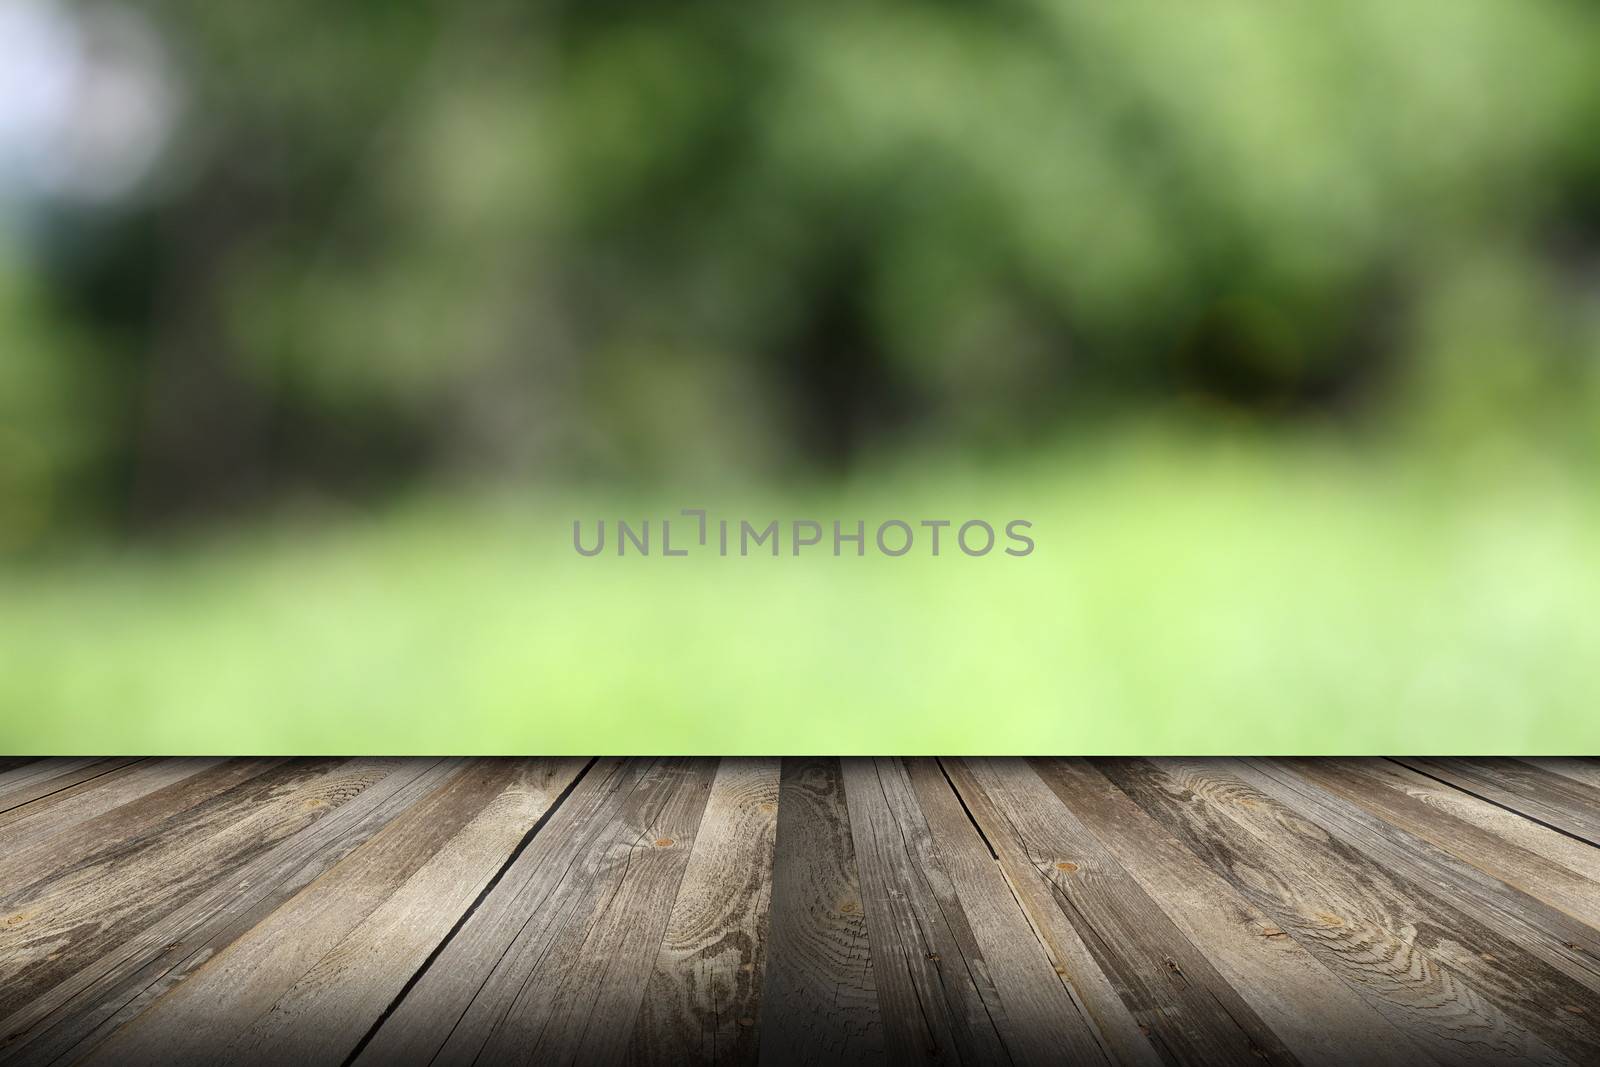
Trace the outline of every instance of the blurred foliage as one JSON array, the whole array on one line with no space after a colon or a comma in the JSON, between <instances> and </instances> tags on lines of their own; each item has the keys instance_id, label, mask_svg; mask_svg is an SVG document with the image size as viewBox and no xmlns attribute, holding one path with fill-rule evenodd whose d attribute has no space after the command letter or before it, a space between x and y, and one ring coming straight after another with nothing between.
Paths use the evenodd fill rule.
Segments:
<instances>
[{"instance_id":1,"label":"blurred foliage","mask_svg":"<svg viewBox=\"0 0 1600 1067\"><path fill-rule=\"evenodd\" d=\"M1196 10L1154 0L816 3L754 10L725 0L238 4L145 0L188 98L181 131L145 188L116 205L31 202L0 252L0 544L22 544L80 516L113 521L218 511L278 494L406 484L429 475L509 473L639 478L840 469L884 449L1021 445L1085 420L1197 402L1272 419L1361 419L1433 448L1534 441L1591 455L1600 443L1600 14L1576 0L1356 0L1312 6L1229 1Z\"/></svg>"}]
</instances>

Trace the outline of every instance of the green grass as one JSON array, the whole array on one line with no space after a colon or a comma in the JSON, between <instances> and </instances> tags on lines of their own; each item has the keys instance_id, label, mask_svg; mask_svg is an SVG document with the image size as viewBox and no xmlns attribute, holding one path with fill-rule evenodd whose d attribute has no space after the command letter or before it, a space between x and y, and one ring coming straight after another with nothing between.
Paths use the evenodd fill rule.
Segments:
<instances>
[{"instance_id":1,"label":"green grass","mask_svg":"<svg viewBox=\"0 0 1600 1067\"><path fill-rule=\"evenodd\" d=\"M419 500L381 516L270 525L179 547L87 555L0 570L0 750L11 752L610 752L1491 753L1600 752L1600 510L1574 479L1514 461L1425 469L1318 447L1130 438L992 466L923 465L796 497L540 494ZM1030 557L783 558L580 559L569 546L571 518L641 518L693 503L729 516L1032 518L1039 549Z\"/></svg>"}]
</instances>

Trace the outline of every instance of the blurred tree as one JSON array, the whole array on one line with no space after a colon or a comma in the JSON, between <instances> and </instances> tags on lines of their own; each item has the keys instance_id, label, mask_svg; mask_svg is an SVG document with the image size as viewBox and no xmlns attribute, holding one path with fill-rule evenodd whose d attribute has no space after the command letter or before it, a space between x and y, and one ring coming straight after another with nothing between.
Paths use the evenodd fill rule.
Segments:
<instances>
[{"instance_id":1,"label":"blurred tree","mask_svg":"<svg viewBox=\"0 0 1600 1067\"><path fill-rule=\"evenodd\" d=\"M64 494L99 500L104 514L172 515L291 489L391 485L435 471L650 474L847 465L865 451L940 438L985 445L1048 432L1075 417L1195 398L1277 416L1355 409L1426 421L1442 442L1562 419L1593 426L1597 396L1591 264L1599 169L1591 131L1600 109L1600 53L1593 11L1569 0L1362 0L1310 7L1230 3L1180 14L1164 2L822 3L760 12L719 0L397 3L232 5L150 0L142 9L163 34L189 100L182 132L150 186L120 205L38 205L31 267L4 278L7 402L30 411L0 484L16 515Z\"/></svg>"}]
</instances>

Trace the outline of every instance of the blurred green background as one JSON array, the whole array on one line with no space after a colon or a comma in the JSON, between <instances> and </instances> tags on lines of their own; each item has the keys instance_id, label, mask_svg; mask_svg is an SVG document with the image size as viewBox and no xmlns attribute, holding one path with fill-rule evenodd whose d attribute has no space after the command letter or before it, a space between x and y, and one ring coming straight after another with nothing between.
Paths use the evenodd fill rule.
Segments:
<instances>
[{"instance_id":1,"label":"blurred green background","mask_svg":"<svg viewBox=\"0 0 1600 1067\"><path fill-rule=\"evenodd\" d=\"M922 0L763 6L704 0L201 3L0 0L0 750L15 752L1600 752L1600 144L1600 9L1578 0L1354 0L1317 4ZM571 521L659 519L687 506L738 519L1030 518L1039 549L1030 557L580 558L571 548Z\"/></svg>"}]
</instances>

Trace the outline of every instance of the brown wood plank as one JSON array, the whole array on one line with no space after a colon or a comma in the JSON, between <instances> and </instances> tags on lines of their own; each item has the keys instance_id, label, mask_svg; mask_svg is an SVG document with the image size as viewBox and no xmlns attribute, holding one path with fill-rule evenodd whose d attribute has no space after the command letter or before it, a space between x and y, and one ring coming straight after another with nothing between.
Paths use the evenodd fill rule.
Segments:
<instances>
[{"instance_id":1,"label":"brown wood plank","mask_svg":"<svg viewBox=\"0 0 1600 1067\"><path fill-rule=\"evenodd\" d=\"M1351 760L1323 761L1396 791L1457 821L1466 823L1496 838L1501 839L1600 885L1600 849L1418 772L1390 759L1364 758Z\"/></svg>"},{"instance_id":2,"label":"brown wood plank","mask_svg":"<svg viewBox=\"0 0 1600 1067\"><path fill-rule=\"evenodd\" d=\"M43 805L25 805L0 815L0 841L4 842L8 860L41 841L47 841L59 833L224 763L220 758L171 758L135 762L99 778L83 782L66 790Z\"/></svg>"},{"instance_id":3,"label":"brown wood plank","mask_svg":"<svg viewBox=\"0 0 1600 1067\"><path fill-rule=\"evenodd\" d=\"M512 997L523 973L536 963L564 901L557 896L573 869L595 845L596 840L643 781L650 762L610 758L597 761L453 937L363 1048L356 1062L368 1064L428 1064L434 1062L475 1002L479 1000L479 1044L459 1058L469 1063L491 1022L487 999Z\"/></svg>"},{"instance_id":4,"label":"brown wood plank","mask_svg":"<svg viewBox=\"0 0 1600 1067\"><path fill-rule=\"evenodd\" d=\"M1566 757L1556 758L1555 757L1525 759L1521 760L1547 772L1563 776L1593 788L1600 789L1600 761L1594 758Z\"/></svg>"},{"instance_id":5,"label":"brown wood plank","mask_svg":"<svg viewBox=\"0 0 1600 1067\"><path fill-rule=\"evenodd\" d=\"M1058 903L1051 880L1038 874L1021 831L1009 816L994 803L973 772L971 759L940 760L961 802L996 857L998 867L1061 980L1111 1060L1121 1064L1155 1065L1163 1062L1146 1029L1124 1001L1120 988L1096 960L1093 952ZM1001 768L1011 766L1015 761L1003 761Z\"/></svg>"},{"instance_id":6,"label":"brown wood plank","mask_svg":"<svg viewBox=\"0 0 1600 1067\"><path fill-rule=\"evenodd\" d=\"M139 761L138 757L125 757L63 761L0 790L0 816L30 806L40 805L66 791Z\"/></svg>"},{"instance_id":7,"label":"brown wood plank","mask_svg":"<svg viewBox=\"0 0 1600 1067\"><path fill-rule=\"evenodd\" d=\"M102 757L77 757L73 758L42 758L23 761L17 765L0 772L0 805L7 806L6 798L30 782L36 782L96 763Z\"/></svg>"},{"instance_id":8,"label":"brown wood plank","mask_svg":"<svg viewBox=\"0 0 1600 1067\"><path fill-rule=\"evenodd\" d=\"M332 929L321 929L317 942L334 946L238 1038L222 1057L230 1064L342 1064L488 884L502 870L524 838L585 769L586 759L527 761L476 761L459 779L466 788L423 801L378 836L405 829L425 833L443 842L407 879L339 940ZM369 863L354 864L355 854L291 903L298 905L329 880L332 910L347 909L351 898L381 882ZM251 991L259 987L259 970L245 978ZM475 811L468 822L458 826L454 813ZM213 1012L206 1027L215 1032L221 1019ZM338 877L349 865L359 867L350 877ZM207 972L202 970L189 985L199 985ZM303 915L303 908L287 907L283 911ZM285 934L305 940L305 933Z\"/></svg>"},{"instance_id":9,"label":"brown wood plank","mask_svg":"<svg viewBox=\"0 0 1600 1067\"><path fill-rule=\"evenodd\" d=\"M1550 1015L1551 1004L1567 1005L1574 983L1420 887L1371 861L1314 822L1242 781L1224 761L1112 761L1096 764L1117 784L1333 971L1362 991L1373 1005L1445 1063L1584 1062L1588 1039L1564 1030L1565 1022ZM1555 1051L1547 1037L1576 1055Z\"/></svg>"},{"instance_id":10,"label":"brown wood plank","mask_svg":"<svg viewBox=\"0 0 1600 1067\"><path fill-rule=\"evenodd\" d=\"M929 869L931 837L901 767L895 760L845 759L843 774L888 1052L894 1062L1005 1062L1007 1052L999 1032L1004 1014L969 926L941 872Z\"/></svg>"},{"instance_id":11,"label":"brown wood plank","mask_svg":"<svg viewBox=\"0 0 1600 1067\"><path fill-rule=\"evenodd\" d=\"M329 811L326 797L309 791L299 797L301 806L314 817L308 825L229 872L149 926L119 940L112 949L0 1022L0 1053L10 1062L43 1064L70 1057L96 1045L320 875L440 783L438 761L358 763L338 779L351 788L363 775L389 768L377 781ZM255 779L251 778L218 796L232 804L232 794ZM153 830L134 841L162 835Z\"/></svg>"},{"instance_id":12,"label":"brown wood plank","mask_svg":"<svg viewBox=\"0 0 1600 1067\"><path fill-rule=\"evenodd\" d=\"M4 788L8 783L8 776L18 770L44 761L45 757L18 756L0 758L0 788Z\"/></svg>"},{"instance_id":13,"label":"brown wood plank","mask_svg":"<svg viewBox=\"0 0 1600 1067\"><path fill-rule=\"evenodd\" d=\"M699 796L702 808L711 773L693 760L601 760L537 835L366 1045L357 1062L370 1064L495 1062L497 1057L518 1061L528 1053L553 1011L556 990L547 978L554 960L597 925L597 913L618 889L636 852L645 848L684 856L681 834L646 836L663 818L678 819L685 794ZM667 916L644 960L653 967Z\"/></svg>"},{"instance_id":14,"label":"brown wood plank","mask_svg":"<svg viewBox=\"0 0 1600 1067\"><path fill-rule=\"evenodd\" d=\"M1403 864L1416 870L1426 862L1424 877L1444 890L1459 889L1470 892L1473 913L1489 921L1511 911L1543 929L1543 938L1533 931L1518 931L1517 939L1534 946L1548 939L1547 956L1566 970L1569 959L1578 970L1574 973L1593 988L1600 974L1600 885L1515 843L1429 805L1343 764L1320 760L1295 760L1281 765L1382 821L1375 832L1390 838L1373 854L1397 869ZM1488 876L1480 879L1428 860L1432 849L1439 849ZM1528 909L1521 900L1525 895L1560 913L1551 917ZM1348 829L1349 820L1340 821L1337 830L1345 841L1372 835ZM1382 825L1393 826L1426 843L1383 833Z\"/></svg>"},{"instance_id":15,"label":"brown wood plank","mask_svg":"<svg viewBox=\"0 0 1600 1067\"><path fill-rule=\"evenodd\" d=\"M1038 774L1206 956L1302 1063L1346 1067L1353 1047L1361 1046L1363 1062L1393 1067L1436 1062L1398 1028L1329 971L1255 905L1197 857L1088 762L1080 760L1034 760Z\"/></svg>"},{"instance_id":16,"label":"brown wood plank","mask_svg":"<svg viewBox=\"0 0 1600 1067\"><path fill-rule=\"evenodd\" d=\"M7 917L0 933L0 1014L10 1014L37 993L57 983L235 869L375 782L387 770L371 762L310 762L291 765L249 781L186 812L162 828L163 832L121 849L100 852L52 876L8 887L0 899L0 913Z\"/></svg>"},{"instance_id":17,"label":"brown wood plank","mask_svg":"<svg viewBox=\"0 0 1600 1067\"><path fill-rule=\"evenodd\" d=\"M227 1062L342 1062L512 851L583 764L531 765L502 760L485 760L452 764L451 775L311 885L200 968L100 1049L103 1059L134 1064L190 1062L223 1053Z\"/></svg>"},{"instance_id":18,"label":"brown wood plank","mask_svg":"<svg viewBox=\"0 0 1600 1067\"><path fill-rule=\"evenodd\" d=\"M780 791L779 759L723 759L719 766L635 1026L628 1058L629 1062L675 1064L690 1062L755 1063L759 1044L759 1017Z\"/></svg>"},{"instance_id":19,"label":"brown wood plank","mask_svg":"<svg viewBox=\"0 0 1600 1067\"><path fill-rule=\"evenodd\" d=\"M981 835L966 813L937 760L917 759L904 761L928 834L913 836L928 879L942 909L961 912L1005 1012L996 1019L1010 1059L1016 1064L1068 1062L1087 1065L1110 1062L1093 1024L1056 968Z\"/></svg>"},{"instance_id":20,"label":"brown wood plank","mask_svg":"<svg viewBox=\"0 0 1600 1067\"><path fill-rule=\"evenodd\" d=\"M761 1014L761 1064L800 1065L880 1062L884 1055L882 1025L840 766L836 759L784 759L782 768L767 966Z\"/></svg>"},{"instance_id":21,"label":"brown wood plank","mask_svg":"<svg viewBox=\"0 0 1600 1067\"><path fill-rule=\"evenodd\" d=\"M713 780L715 760L666 761L653 772L653 788L639 798L648 802L625 806L623 823L603 841L599 863L583 887L593 905L564 924L475 1059L476 1063L614 1063L625 1052L682 878Z\"/></svg>"},{"instance_id":22,"label":"brown wood plank","mask_svg":"<svg viewBox=\"0 0 1600 1067\"><path fill-rule=\"evenodd\" d=\"M1478 759L1472 760L1428 758L1400 760L1404 765L1489 801L1522 814L1600 848L1600 789L1522 761L1511 759Z\"/></svg>"},{"instance_id":23,"label":"brown wood plank","mask_svg":"<svg viewBox=\"0 0 1600 1067\"><path fill-rule=\"evenodd\" d=\"M181 815L283 765L284 760L238 760L212 767L96 816L42 837L33 837L19 824L19 841L0 857L0 895L28 884L40 884L78 865L130 851L141 839L159 835L178 824Z\"/></svg>"},{"instance_id":24,"label":"brown wood plank","mask_svg":"<svg viewBox=\"0 0 1600 1067\"><path fill-rule=\"evenodd\" d=\"M1026 763L1020 761L963 760L979 787L1005 822L986 826L981 808L969 804L989 840L1014 835L1027 857L1030 870L1013 876L1043 880L1152 1043L1168 1058L1183 1062L1229 1062L1246 1060L1291 1063L1294 1057L1172 921Z\"/></svg>"}]
</instances>

